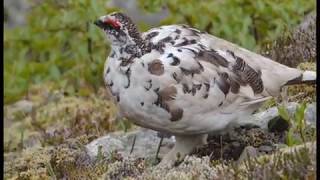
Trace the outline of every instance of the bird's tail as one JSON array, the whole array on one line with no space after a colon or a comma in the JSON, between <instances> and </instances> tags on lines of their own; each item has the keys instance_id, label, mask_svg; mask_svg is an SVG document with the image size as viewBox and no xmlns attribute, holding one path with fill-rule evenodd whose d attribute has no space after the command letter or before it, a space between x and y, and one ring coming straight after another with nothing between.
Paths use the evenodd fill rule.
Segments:
<instances>
[{"instance_id":1,"label":"bird's tail","mask_svg":"<svg viewBox=\"0 0 320 180\"><path fill-rule=\"evenodd\" d=\"M312 71L304 71L302 77L302 82L305 82L316 83L316 72Z\"/></svg>"},{"instance_id":2,"label":"bird's tail","mask_svg":"<svg viewBox=\"0 0 320 180\"><path fill-rule=\"evenodd\" d=\"M316 72L314 71L304 71L301 75L296 78L293 79L287 82L285 85L303 84L315 84L316 82Z\"/></svg>"}]
</instances>

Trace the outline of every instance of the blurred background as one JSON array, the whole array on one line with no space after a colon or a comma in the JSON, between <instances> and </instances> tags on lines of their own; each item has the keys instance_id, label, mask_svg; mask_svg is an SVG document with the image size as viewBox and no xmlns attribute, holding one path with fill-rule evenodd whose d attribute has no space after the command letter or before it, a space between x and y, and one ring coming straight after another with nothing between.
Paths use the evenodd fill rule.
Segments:
<instances>
[{"instance_id":1,"label":"blurred background","mask_svg":"<svg viewBox=\"0 0 320 180\"><path fill-rule=\"evenodd\" d=\"M5 179L97 179L107 172L109 178L140 175L145 169L153 164L138 158L128 162L112 152L109 157L101 152L111 152L112 149L124 151L151 158L153 162L159 138L155 132L138 129L127 120L117 121L117 111L106 93L102 76L104 64L110 48L103 32L94 25L93 21L99 17L114 11L122 11L129 15L138 26L141 32L157 26L173 24L187 24L198 29L227 40L289 66L304 69L315 70L316 45L315 32L316 0L152 0L4 0L4 132ZM279 103L274 99L268 101L260 111L268 118L274 117L268 132L255 129L235 134L236 140L225 140L223 151L219 138L197 154L210 156L213 164L223 156L226 159L238 159L244 148L250 146L270 153L276 145L287 147L298 145L303 142L315 140L316 109L315 104L315 86L298 86L289 88L287 100L293 103L287 105L288 112L282 107L276 107ZM306 153L291 162L285 161L275 169L274 163L253 167L254 171L244 171L240 173L231 166L226 166L226 171L219 171L227 174L231 171L238 173L229 177L247 176L261 178L261 172L269 176L264 179L294 179L299 176L303 180L307 171L315 177L315 158ZM200 170L196 173L207 173L208 165L197 163L184 171L185 174L196 174L193 170ZM161 179L170 175L165 170L145 175L150 179ZM163 141L170 150L172 139L167 139ZM304 121L305 118L311 125L308 129ZM181 176L176 176L172 173L173 180ZM267 111L271 106L273 110ZM276 134L280 128L281 133Z\"/></svg>"},{"instance_id":2,"label":"blurred background","mask_svg":"<svg viewBox=\"0 0 320 180\"><path fill-rule=\"evenodd\" d=\"M103 64L109 52L109 47L102 32L92 24L93 20L102 15L118 10L127 13L139 26L141 31L145 31L152 27L168 24L186 24L233 42L253 51L262 52L266 46L299 24L306 16L315 10L316 0L274 0L270 1L260 0L255 1L243 0L230 0L226 1L216 0L191 0L187 3L182 0L117 0L109 1L71 0L4 0L4 73L5 91L4 95L5 103L12 103L25 96L33 85L39 85L51 89L61 89L68 93L86 96L97 91L103 85L102 76Z\"/></svg>"}]
</instances>

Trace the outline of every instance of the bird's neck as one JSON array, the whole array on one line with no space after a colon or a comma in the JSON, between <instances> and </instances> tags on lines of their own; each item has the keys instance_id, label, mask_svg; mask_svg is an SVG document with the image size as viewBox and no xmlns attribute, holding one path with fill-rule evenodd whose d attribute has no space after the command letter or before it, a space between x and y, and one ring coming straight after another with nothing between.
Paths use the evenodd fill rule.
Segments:
<instances>
[{"instance_id":1,"label":"bird's neck","mask_svg":"<svg viewBox=\"0 0 320 180\"><path fill-rule=\"evenodd\" d=\"M123 59L133 58L140 57L149 52L150 52L148 43L140 37L139 38L135 38L130 41L126 42L125 44L119 45L112 45L111 50L116 53L117 57Z\"/></svg>"}]
</instances>

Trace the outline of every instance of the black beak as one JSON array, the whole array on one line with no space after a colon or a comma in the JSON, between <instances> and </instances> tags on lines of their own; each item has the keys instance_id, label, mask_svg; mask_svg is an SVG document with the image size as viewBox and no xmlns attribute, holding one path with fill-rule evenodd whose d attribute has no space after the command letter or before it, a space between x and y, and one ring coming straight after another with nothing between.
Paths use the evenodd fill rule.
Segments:
<instances>
[{"instance_id":1,"label":"black beak","mask_svg":"<svg viewBox=\"0 0 320 180\"><path fill-rule=\"evenodd\" d=\"M107 26L104 22L103 24L103 21L99 19L95 21L94 20L94 24L100 28L103 29L107 28Z\"/></svg>"}]
</instances>

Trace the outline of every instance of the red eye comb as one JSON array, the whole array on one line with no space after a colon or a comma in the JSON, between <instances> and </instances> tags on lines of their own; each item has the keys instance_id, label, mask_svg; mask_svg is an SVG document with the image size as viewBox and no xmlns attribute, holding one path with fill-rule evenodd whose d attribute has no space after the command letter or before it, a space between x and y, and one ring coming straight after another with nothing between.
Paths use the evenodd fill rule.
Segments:
<instances>
[{"instance_id":1,"label":"red eye comb","mask_svg":"<svg viewBox=\"0 0 320 180\"><path fill-rule=\"evenodd\" d=\"M120 27L120 23L118 21L110 19L106 19L104 22L110 25L114 28L119 29Z\"/></svg>"}]
</instances>

